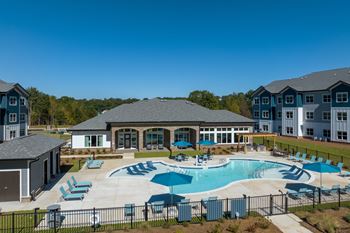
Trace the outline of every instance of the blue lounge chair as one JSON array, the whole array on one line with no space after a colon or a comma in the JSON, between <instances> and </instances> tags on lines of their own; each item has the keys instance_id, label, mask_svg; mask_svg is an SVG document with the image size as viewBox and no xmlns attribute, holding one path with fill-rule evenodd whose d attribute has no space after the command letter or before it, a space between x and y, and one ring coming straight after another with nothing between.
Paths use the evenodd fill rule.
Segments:
<instances>
[{"instance_id":1,"label":"blue lounge chair","mask_svg":"<svg viewBox=\"0 0 350 233\"><path fill-rule=\"evenodd\" d=\"M131 169L131 167L127 167L126 169L128 174L133 175L144 175L144 173L140 172L136 172Z\"/></svg>"},{"instance_id":2,"label":"blue lounge chair","mask_svg":"<svg viewBox=\"0 0 350 233\"><path fill-rule=\"evenodd\" d=\"M67 193L63 187L61 185L60 190L60 191L64 200L66 201L71 200L83 200L84 196L84 194L73 194Z\"/></svg>"},{"instance_id":3,"label":"blue lounge chair","mask_svg":"<svg viewBox=\"0 0 350 233\"><path fill-rule=\"evenodd\" d=\"M127 217L135 216L135 204L125 204L124 207L124 216Z\"/></svg>"},{"instance_id":4,"label":"blue lounge chair","mask_svg":"<svg viewBox=\"0 0 350 233\"><path fill-rule=\"evenodd\" d=\"M67 180L67 184L70 192L73 193L86 193L90 190L89 189L88 187L74 187L69 180Z\"/></svg>"},{"instance_id":5,"label":"blue lounge chair","mask_svg":"<svg viewBox=\"0 0 350 233\"><path fill-rule=\"evenodd\" d=\"M184 161L184 159L182 155L176 155L175 158L176 161L180 162Z\"/></svg>"},{"instance_id":6,"label":"blue lounge chair","mask_svg":"<svg viewBox=\"0 0 350 233\"><path fill-rule=\"evenodd\" d=\"M163 201L155 201L157 202L152 202L151 205L152 212L156 214L160 214L163 213L164 207L165 202Z\"/></svg>"},{"instance_id":7,"label":"blue lounge chair","mask_svg":"<svg viewBox=\"0 0 350 233\"><path fill-rule=\"evenodd\" d=\"M321 186L321 192L326 195L331 195L331 193L332 189L324 187L325 186Z\"/></svg>"},{"instance_id":8,"label":"blue lounge chair","mask_svg":"<svg viewBox=\"0 0 350 233\"><path fill-rule=\"evenodd\" d=\"M343 167L343 163L342 162L338 162L337 166L340 170L341 171Z\"/></svg>"},{"instance_id":9,"label":"blue lounge chair","mask_svg":"<svg viewBox=\"0 0 350 233\"><path fill-rule=\"evenodd\" d=\"M294 158L293 160L295 161L299 161L300 159L300 153L298 152Z\"/></svg>"},{"instance_id":10,"label":"blue lounge chair","mask_svg":"<svg viewBox=\"0 0 350 233\"><path fill-rule=\"evenodd\" d=\"M179 203L185 204L189 204L190 203L190 199L181 199Z\"/></svg>"},{"instance_id":11,"label":"blue lounge chair","mask_svg":"<svg viewBox=\"0 0 350 233\"><path fill-rule=\"evenodd\" d=\"M306 195L305 193L298 192L294 190L289 190L287 193L289 197L291 197L293 199L300 199Z\"/></svg>"},{"instance_id":12,"label":"blue lounge chair","mask_svg":"<svg viewBox=\"0 0 350 233\"><path fill-rule=\"evenodd\" d=\"M295 155L295 156L291 153L290 157L288 158L291 160L296 160L294 159L299 158L300 154L300 152L297 152Z\"/></svg>"},{"instance_id":13,"label":"blue lounge chair","mask_svg":"<svg viewBox=\"0 0 350 233\"><path fill-rule=\"evenodd\" d=\"M330 192L332 194L336 194L339 192L337 191L341 189L341 188L339 184L337 185L333 185Z\"/></svg>"},{"instance_id":14,"label":"blue lounge chair","mask_svg":"<svg viewBox=\"0 0 350 233\"><path fill-rule=\"evenodd\" d=\"M192 220L192 209L190 204L189 203L181 202L177 204L178 216L178 222L188 222Z\"/></svg>"},{"instance_id":15,"label":"blue lounge chair","mask_svg":"<svg viewBox=\"0 0 350 233\"><path fill-rule=\"evenodd\" d=\"M341 190L340 190L342 194L349 194L350 192L350 184L346 185L343 189L342 187Z\"/></svg>"},{"instance_id":16,"label":"blue lounge chair","mask_svg":"<svg viewBox=\"0 0 350 233\"><path fill-rule=\"evenodd\" d=\"M148 171L146 172L152 171L152 169L148 168L145 167L143 163L138 163L139 168L144 171Z\"/></svg>"},{"instance_id":17,"label":"blue lounge chair","mask_svg":"<svg viewBox=\"0 0 350 233\"><path fill-rule=\"evenodd\" d=\"M92 182L88 181L79 181L78 183L74 176L71 176L72 181L74 186L77 187L90 187L92 186Z\"/></svg>"},{"instance_id":18,"label":"blue lounge chair","mask_svg":"<svg viewBox=\"0 0 350 233\"><path fill-rule=\"evenodd\" d=\"M324 162L328 165L331 165L331 160L326 160L326 162Z\"/></svg>"},{"instance_id":19,"label":"blue lounge chair","mask_svg":"<svg viewBox=\"0 0 350 233\"><path fill-rule=\"evenodd\" d=\"M204 161L210 160L209 159L207 154L204 154L202 158Z\"/></svg>"},{"instance_id":20,"label":"blue lounge chair","mask_svg":"<svg viewBox=\"0 0 350 233\"><path fill-rule=\"evenodd\" d=\"M295 158L295 157L291 152L288 158L288 160L294 160Z\"/></svg>"},{"instance_id":21,"label":"blue lounge chair","mask_svg":"<svg viewBox=\"0 0 350 233\"><path fill-rule=\"evenodd\" d=\"M153 170L157 170L157 169L154 165L152 161L146 161L146 163L147 167Z\"/></svg>"},{"instance_id":22,"label":"blue lounge chair","mask_svg":"<svg viewBox=\"0 0 350 233\"><path fill-rule=\"evenodd\" d=\"M131 167L135 173L148 173L148 171L143 171L139 170L137 166L136 165L132 165Z\"/></svg>"},{"instance_id":23,"label":"blue lounge chair","mask_svg":"<svg viewBox=\"0 0 350 233\"><path fill-rule=\"evenodd\" d=\"M345 172L340 174L340 176L345 177L349 177L350 176L350 172L349 171L345 171Z\"/></svg>"},{"instance_id":24,"label":"blue lounge chair","mask_svg":"<svg viewBox=\"0 0 350 233\"><path fill-rule=\"evenodd\" d=\"M301 158L298 160L297 161L301 162L305 162L306 160L306 158L307 154L305 153L303 153Z\"/></svg>"},{"instance_id":25,"label":"blue lounge chair","mask_svg":"<svg viewBox=\"0 0 350 233\"><path fill-rule=\"evenodd\" d=\"M86 163L87 163L88 170L89 169L97 169L101 168L101 167L104 162L101 160L93 160L90 158L89 158Z\"/></svg>"},{"instance_id":26,"label":"blue lounge chair","mask_svg":"<svg viewBox=\"0 0 350 233\"><path fill-rule=\"evenodd\" d=\"M311 159L309 160L307 161L311 163L312 163L316 162L316 156L315 155L311 155Z\"/></svg>"},{"instance_id":27,"label":"blue lounge chair","mask_svg":"<svg viewBox=\"0 0 350 233\"><path fill-rule=\"evenodd\" d=\"M318 157L317 162L323 162L323 157Z\"/></svg>"}]
</instances>

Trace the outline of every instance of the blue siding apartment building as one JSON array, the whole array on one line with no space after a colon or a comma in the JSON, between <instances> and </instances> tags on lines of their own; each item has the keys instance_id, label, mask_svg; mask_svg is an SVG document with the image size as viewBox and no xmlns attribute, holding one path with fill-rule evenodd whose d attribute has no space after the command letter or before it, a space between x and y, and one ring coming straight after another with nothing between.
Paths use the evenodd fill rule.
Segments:
<instances>
[{"instance_id":1,"label":"blue siding apartment building","mask_svg":"<svg viewBox=\"0 0 350 233\"><path fill-rule=\"evenodd\" d=\"M8 141L21 136L26 136L28 133L28 92L20 85L16 83L8 83L0 80L0 142Z\"/></svg>"},{"instance_id":2,"label":"blue siding apartment building","mask_svg":"<svg viewBox=\"0 0 350 233\"><path fill-rule=\"evenodd\" d=\"M304 137L308 137L320 140L326 140L350 143L350 102L349 98L350 92L350 68L341 68L338 69L316 72L297 78L274 81L265 86L262 86L255 90L253 97L253 119L256 121L255 130L262 132L276 132L283 136Z\"/></svg>"}]
</instances>

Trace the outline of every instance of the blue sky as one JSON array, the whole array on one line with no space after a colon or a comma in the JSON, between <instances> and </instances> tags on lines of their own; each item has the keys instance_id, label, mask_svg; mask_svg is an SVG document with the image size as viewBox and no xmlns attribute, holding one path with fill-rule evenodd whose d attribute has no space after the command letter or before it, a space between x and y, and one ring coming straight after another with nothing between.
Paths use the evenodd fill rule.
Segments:
<instances>
[{"instance_id":1,"label":"blue sky","mask_svg":"<svg viewBox=\"0 0 350 233\"><path fill-rule=\"evenodd\" d=\"M293 77L314 71L350 66L350 28L349 1L295 0L291 1L253 0L232 1L180 0L175 1L167 0L143 0L49 1L8 1L0 0L0 79L20 83L25 87L34 86L47 93L58 96L66 95L81 98L127 97L186 96L191 90L206 89L220 95L253 89L272 80Z\"/></svg>"}]
</instances>

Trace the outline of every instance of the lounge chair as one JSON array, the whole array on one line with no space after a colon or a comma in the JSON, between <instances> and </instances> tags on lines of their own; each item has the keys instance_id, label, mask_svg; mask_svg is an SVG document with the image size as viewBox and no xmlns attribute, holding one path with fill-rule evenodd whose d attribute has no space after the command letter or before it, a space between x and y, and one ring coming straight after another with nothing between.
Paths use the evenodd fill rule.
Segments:
<instances>
[{"instance_id":1,"label":"lounge chair","mask_svg":"<svg viewBox=\"0 0 350 233\"><path fill-rule=\"evenodd\" d=\"M147 171L148 172L153 170L149 168L147 168L145 167L143 163L138 163L138 167L139 166L141 170Z\"/></svg>"},{"instance_id":2,"label":"lounge chair","mask_svg":"<svg viewBox=\"0 0 350 233\"><path fill-rule=\"evenodd\" d=\"M321 192L326 195L331 195L331 193L332 189L324 187L325 186L321 186Z\"/></svg>"},{"instance_id":3,"label":"lounge chair","mask_svg":"<svg viewBox=\"0 0 350 233\"><path fill-rule=\"evenodd\" d=\"M192 220L192 209L190 204L185 202L183 203L181 202L177 204L178 216L178 222L188 222Z\"/></svg>"},{"instance_id":4,"label":"lounge chair","mask_svg":"<svg viewBox=\"0 0 350 233\"><path fill-rule=\"evenodd\" d=\"M78 183L74 176L71 176L72 181L74 186L77 187L90 187L92 186L92 182L88 181L79 181Z\"/></svg>"},{"instance_id":5,"label":"lounge chair","mask_svg":"<svg viewBox=\"0 0 350 233\"><path fill-rule=\"evenodd\" d=\"M135 216L135 204L125 204L124 207L124 216L127 217Z\"/></svg>"},{"instance_id":6,"label":"lounge chair","mask_svg":"<svg viewBox=\"0 0 350 233\"><path fill-rule=\"evenodd\" d=\"M101 167L104 162L101 160L93 160L90 158L89 158L86 163L87 163L88 170L89 169L96 169L101 168Z\"/></svg>"},{"instance_id":7,"label":"lounge chair","mask_svg":"<svg viewBox=\"0 0 350 233\"><path fill-rule=\"evenodd\" d=\"M158 147L159 150L163 150L164 148L163 144L159 144Z\"/></svg>"},{"instance_id":8,"label":"lounge chair","mask_svg":"<svg viewBox=\"0 0 350 233\"><path fill-rule=\"evenodd\" d=\"M340 170L341 171L342 171L343 165L343 163L342 162L338 162L337 166Z\"/></svg>"},{"instance_id":9,"label":"lounge chair","mask_svg":"<svg viewBox=\"0 0 350 233\"><path fill-rule=\"evenodd\" d=\"M294 160L295 157L291 152L289 156L287 159L290 160Z\"/></svg>"},{"instance_id":10,"label":"lounge chair","mask_svg":"<svg viewBox=\"0 0 350 233\"><path fill-rule=\"evenodd\" d=\"M151 204L151 208L153 213L158 214L163 213L164 207L165 202L163 201L155 201L157 202L152 202Z\"/></svg>"},{"instance_id":11,"label":"lounge chair","mask_svg":"<svg viewBox=\"0 0 350 233\"><path fill-rule=\"evenodd\" d=\"M212 154L208 154L208 159L211 160L213 159L213 155Z\"/></svg>"},{"instance_id":12,"label":"lounge chair","mask_svg":"<svg viewBox=\"0 0 350 233\"><path fill-rule=\"evenodd\" d=\"M297 161L301 162L305 162L306 160L306 158L307 154L305 153L303 153L301 158L298 160Z\"/></svg>"},{"instance_id":13,"label":"lounge chair","mask_svg":"<svg viewBox=\"0 0 350 233\"><path fill-rule=\"evenodd\" d=\"M298 152L294 158L293 160L295 161L299 161L300 159L300 153Z\"/></svg>"},{"instance_id":14,"label":"lounge chair","mask_svg":"<svg viewBox=\"0 0 350 233\"><path fill-rule=\"evenodd\" d=\"M144 173L140 172L136 172L131 169L131 167L127 167L126 169L128 174L133 175L144 175Z\"/></svg>"},{"instance_id":15,"label":"lounge chair","mask_svg":"<svg viewBox=\"0 0 350 233\"><path fill-rule=\"evenodd\" d=\"M60 189L61 195L62 193L62 197L65 201L72 200L83 200L84 196L84 194L73 194L67 193L65 189L61 186Z\"/></svg>"},{"instance_id":16,"label":"lounge chair","mask_svg":"<svg viewBox=\"0 0 350 233\"><path fill-rule=\"evenodd\" d=\"M73 193L86 193L90 190L89 189L88 187L74 187L69 180L67 180L67 184L70 192Z\"/></svg>"},{"instance_id":17,"label":"lounge chair","mask_svg":"<svg viewBox=\"0 0 350 233\"><path fill-rule=\"evenodd\" d=\"M179 203L186 204L190 203L190 199L181 199Z\"/></svg>"},{"instance_id":18,"label":"lounge chair","mask_svg":"<svg viewBox=\"0 0 350 233\"><path fill-rule=\"evenodd\" d=\"M349 177L350 176L350 172L349 171L345 171L345 172L340 174L340 176L345 177Z\"/></svg>"},{"instance_id":19,"label":"lounge chair","mask_svg":"<svg viewBox=\"0 0 350 233\"><path fill-rule=\"evenodd\" d=\"M175 158L176 161L180 162L184 161L184 159L182 155L176 155Z\"/></svg>"},{"instance_id":20,"label":"lounge chair","mask_svg":"<svg viewBox=\"0 0 350 233\"><path fill-rule=\"evenodd\" d=\"M204 208L208 208L207 207L208 202L217 200L217 196L212 196L214 197L203 198L201 201L202 204Z\"/></svg>"},{"instance_id":21,"label":"lounge chair","mask_svg":"<svg viewBox=\"0 0 350 233\"><path fill-rule=\"evenodd\" d=\"M340 191L340 187L341 188L339 184L337 185L333 185L330 192L332 194L337 194L338 192L339 189Z\"/></svg>"},{"instance_id":22,"label":"lounge chair","mask_svg":"<svg viewBox=\"0 0 350 233\"><path fill-rule=\"evenodd\" d=\"M316 156L315 155L311 155L311 159L309 160L306 161L312 163L316 162Z\"/></svg>"},{"instance_id":23,"label":"lounge chair","mask_svg":"<svg viewBox=\"0 0 350 233\"><path fill-rule=\"evenodd\" d=\"M296 160L294 159L299 158L300 154L300 152L297 152L295 155L295 156L291 153L290 157L288 158L291 160Z\"/></svg>"},{"instance_id":24,"label":"lounge chair","mask_svg":"<svg viewBox=\"0 0 350 233\"><path fill-rule=\"evenodd\" d=\"M287 193L289 197L291 197L293 199L300 199L306 195L305 193L294 191L296 190L289 190Z\"/></svg>"},{"instance_id":25,"label":"lounge chair","mask_svg":"<svg viewBox=\"0 0 350 233\"><path fill-rule=\"evenodd\" d=\"M326 160L326 162L324 162L328 165L331 165L331 160Z\"/></svg>"},{"instance_id":26,"label":"lounge chair","mask_svg":"<svg viewBox=\"0 0 350 233\"><path fill-rule=\"evenodd\" d=\"M146 163L147 167L153 170L157 170L157 169L154 165L152 161L146 161Z\"/></svg>"},{"instance_id":27,"label":"lounge chair","mask_svg":"<svg viewBox=\"0 0 350 233\"><path fill-rule=\"evenodd\" d=\"M202 158L205 162L206 161L209 159L207 154L204 154Z\"/></svg>"},{"instance_id":28,"label":"lounge chair","mask_svg":"<svg viewBox=\"0 0 350 233\"><path fill-rule=\"evenodd\" d=\"M323 162L323 157L318 157L317 162Z\"/></svg>"},{"instance_id":29,"label":"lounge chair","mask_svg":"<svg viewBox=\"0 0 350 233\"><path fill-rule=\"evenodd\" d=\"M132 165L131 167L135 173L148 173L148 171L146 171L142 170L142 171L138 169L139 168L135 165Z\"/></svg>"},{"instance_id":30,"label":"lounge chair","mask_svg":"<svg viewBox=\"0 0 350 233\"><path fill-rule=\"evenodd\" d=\"M350 184L346 185L343 189L342 187L340 191L342 194L349 194L350 192Z\"/></svg>"}]
</instances>

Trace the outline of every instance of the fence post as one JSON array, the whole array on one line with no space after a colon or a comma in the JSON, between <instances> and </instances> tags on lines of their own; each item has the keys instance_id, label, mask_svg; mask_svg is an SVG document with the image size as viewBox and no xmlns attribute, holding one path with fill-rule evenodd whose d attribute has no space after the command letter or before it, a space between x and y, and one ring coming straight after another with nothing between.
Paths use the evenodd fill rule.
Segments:
<instances>
[{"instance_id":1,"label":"fence post","mask_svg":"<svg viewBox=\"0 0 350 233\"><path fill-rule=\"evenodd\" d=\"M202 204L202 200L200 203L200 208L201 222L203 219L203 210L202 209L203 205Z\"/></svg>"},{"instance_id":2,"label":"fence post","mask_svg":"<svg viewBox=\"0 0 350 233\"><path fill-rule=\"evenodd\" d=\"M308 154L308 150L309 149L305 148L305 153Z\"/></svg>"},{"instance_id":3,"label":"fence post","mask_svg":"<svg viewBox=\"0 0 350 233\"><path fill-rule=\"evenodd\" d=\"M270 215L274 214L273 213L273 197L271 193L270 195Z\"/></svg>"},{"instance_id":4,"label":"fence post","mask_svg":"<svg viewBox=\"0 0 350 233\"><path fill-rule=\"evenodd\" d=\"M57 232L56 219L56 210L53 211L54 216L53 220L54 224L54 232L56 233ZM50 218L49 220L51 220Z\"/></svg>"},{"instance_id":5,"label":"fence post","mask_svg":"<svg viewBox=\"0 0 350 233\"><path fill-rule=\"evenodd\" d=\"M148 204L149 203L145 202L145 221L148 221Z\"/></svg>"},{"instance_id":6,"label":"fence post","mask_svg":"<svg viewBox=\"0 0 350 233\"><path fill-rule=\"evenodd\" d=\"M96 210L94 206L93 211L93 227L95 233L96 230ZM131 210L132 212L132 209Z\"/></svg>"},{"instance_id":7,"label":"fence post","mask_svg":"<svg viewBox=\"0 0 350 233\"><path fill-rule=\"evenodd\" d=\"M166 221L168 222L169 218L169 204L167 204L166 207L167 217Z\"/></svg>"},{"instance_id":8,"label":"fence post","mask_svg":"<svg viewBox=\"0 0 350 233\"><path fill-rule=\"evenodd\" d=\"M287 215L288 211L288 197L286 193L285 198L285 212Z\"/></svg>"},{"instance_id":9,"label":"fence post","mask_svg":"<svg viewBox=\"0 0 350 233\"><path fill-rule=\"evenodd\" d=\"M315 188L313 191L313 210L315 207Z\"/></svg>"},{"instance_id":10,"label":"fence post","mask_svg":"<svg viewBox=\"0 0 350 233\"><path fill-rule=\"evenodd\" d=\"M327 156L328 160L330 159L330 154L329 152Z\"/></svg>"},{"instance_id":11,"label":"fence post","mask_svg":"<svg viewBox=\"0 0 350 233\"><path fill-rule=\"evenodd\" d=\"M15 233L15 214L16 213L12 212L12 233Z\"/></svg>"},{"instance_id":12,"label":"fence post","mask_svg":"<svg viewBox=\"0 0 350 233\"><path fill-rule=\"evenodd\" d=\"M299 150L297 145L296 148L296 152L300 151Z\"/></svg>"},{"instance_id":13,"label":"fence post","mask_svg":"<svg viewBox=\"0 0 350 233\"><path fill-rule=\"evenodd\" d=\"M344 158L345 157L341 156L341 162L344 163Z\"/></svg>"},{"instance_id":14,"label":"fence post","mask_svg":"<svg viewBox=\"0 0 350 233\"><path fill-rule=\"evenodd\" d=\"M338 207L341 207L341 192L339 187L338 190Z\"/></svg>"},{"instance_id":15,"label":"fence post","mask_svg":"<svg viewBox=\"0 0 350 233\"><path fill-rule=\"evenodd\" d=\"M131 213L130 222L130 226L132 230L133 228L133 220L134 210L135 212L133 205L130 205ZM95 231L95 226L94 229Z\"/></svg>"},{"instance_id":16,"label":"fence post","mask_svg":"<svg viewBox=\"0 0 350 233\"><path fill-rule=\"evenodd\" d=\"M321 204L321 188L318 188L318 194L319 198L318 203Z\"/></svg>"}]
</instances>

